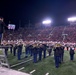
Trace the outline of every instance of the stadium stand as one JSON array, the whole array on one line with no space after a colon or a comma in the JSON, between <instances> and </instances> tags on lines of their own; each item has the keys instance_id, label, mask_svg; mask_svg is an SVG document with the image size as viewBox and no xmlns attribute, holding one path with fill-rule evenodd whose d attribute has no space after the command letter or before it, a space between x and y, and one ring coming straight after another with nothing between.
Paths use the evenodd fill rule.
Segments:
<instances>
[{"instance_id":1,"label":"stadium stand","mask_svg":"<svg viewBox=\"0 0 76 75\"><path fill-rule=\"evenodd\" d=\"M21 28L17 30L14 31L6 30L6 34L4 34L4 40L7 40L5 41L10 40L14 40L23 39L24 41L28 40L27 41L37 40L44 41L56 41L60 42L58 41L62 42L63 41L63 37L64 38L64 42L69 42L76 43L76 26L74 25L75 26L71 25L73 26L65 26L67 27L63 26L59 26L46 28L42 29L44 28L40 29L30 28ZM67 34L64 36L63 35L63 34Z\"/></svg>"}]
</instances>

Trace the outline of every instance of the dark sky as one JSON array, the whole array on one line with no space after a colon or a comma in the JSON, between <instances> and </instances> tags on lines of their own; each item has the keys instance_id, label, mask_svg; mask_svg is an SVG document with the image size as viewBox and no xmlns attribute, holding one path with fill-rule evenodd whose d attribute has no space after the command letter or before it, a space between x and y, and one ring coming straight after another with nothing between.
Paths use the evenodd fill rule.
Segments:
<instances>
[{"instance_id":1,"label":"dark sky","mask_svg":"<svg viewBox=\"0 0 76 75\"><path fill-rule=\"evenodd\" d=\"M50 17L48 18L52 18L54 24L61 24L66 22L67 18L67 17L76 15L76 0L0 0L0 15L4 17L5 18L5 22L8 23L10 19L11 23L14 23L18 25L20 19L23 25L24 24L26 23L26 25L29 21L30 19L31 23L35 23L40 22L45 18Z\"/></svg>"}]
</instances>

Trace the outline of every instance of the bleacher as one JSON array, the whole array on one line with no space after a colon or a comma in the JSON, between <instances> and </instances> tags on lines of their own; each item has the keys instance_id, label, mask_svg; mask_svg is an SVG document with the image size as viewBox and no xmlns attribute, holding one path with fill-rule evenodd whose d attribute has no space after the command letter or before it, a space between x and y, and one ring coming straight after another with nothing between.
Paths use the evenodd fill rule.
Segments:
<instances>
[{"instance_id":1,"label":"bleacher","mask_svg":"<svg viewBox=\"0 0 76 75\"><path fill-rule=\"evenodd\" d=\"M75 38L76 40L76 26L55 26L57 27L52 27L46 28L42 29L44 28L40 29L36 28L38 29L33 28L35 29L31 28L27 29L29 28L22 28L18 30L14 31L10 31L8 30L4 31L7 33L3 35L6 35L4 36L4 40L11 40L9 39L14 40L23 39L24 41L27 40L29 41L34 40L47 41L58 41L62 42L64 37L63 34L67 34L67 36L65 36L65 38L64 42L71 42L75 43L76 42Z\"/></svg>"}]
</instances>

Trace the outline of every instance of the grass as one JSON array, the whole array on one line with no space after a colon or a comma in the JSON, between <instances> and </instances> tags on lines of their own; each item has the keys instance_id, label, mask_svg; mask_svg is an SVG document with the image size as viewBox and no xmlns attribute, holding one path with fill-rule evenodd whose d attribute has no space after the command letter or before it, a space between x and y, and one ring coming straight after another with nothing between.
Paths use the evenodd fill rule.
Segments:
<instances>
[{"instance_id":1,"label":"grass","mask_svg":"<svg viewBox=\"0 0 76 75\"><path fill-rule=\"evenodd\" d=\"M33 70L35 69L36 71L31 75L45 75L48 71L49 75L76 75L76 54L75 54L73 63L72 61L70 61L69 55L69 51L65 51L64 56L64 63L61 64L59 68L55 68L54 62L54 58L53 55L51 56L46 57L48 58L42 59L42 61L38 61L38 63L34 63L31 61L28 62L21 65L17 66L11 69L19 70L17 69L24 67L24 69L20 71L28 73ZM23 62L21 61L30 59L30 57L26 59L26 58L23 59L19 61L18 62L17 57L13 57L15 56L9 54L8 58L10 65L15 64L19 62ZM25 55L21 56L24 57L24 56ZM75 50L75 52L76 52L76 51ZM52 52L52 54L53 54L53 53Z\"/></svg>"}]
</instances>

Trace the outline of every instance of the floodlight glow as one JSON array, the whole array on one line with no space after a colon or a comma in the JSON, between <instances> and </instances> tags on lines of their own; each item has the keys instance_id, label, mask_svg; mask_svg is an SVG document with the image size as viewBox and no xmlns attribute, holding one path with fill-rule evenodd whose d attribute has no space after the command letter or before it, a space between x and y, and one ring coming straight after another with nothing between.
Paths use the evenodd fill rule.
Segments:
<instances>
[{"instance_id":1,"label":"floodlight glow","mask_svg":"<svg viewBox=\"0 0 76 75\"><path fill-rule=\"evenodd\" d=\"M72 17L68 18L68 21L72 22L76 21L76 17Z\"/></svg>"},{"instance_id":2,"label":"floodlight glow","mask_svg":"<svg viewBox=\"0 0 76 75\"><path fill-rule=\"evenodd\" d=\"M51 22L51 20L46 20L41 23L43 24L50 24Z\"/></svg>"}]
</instances>

